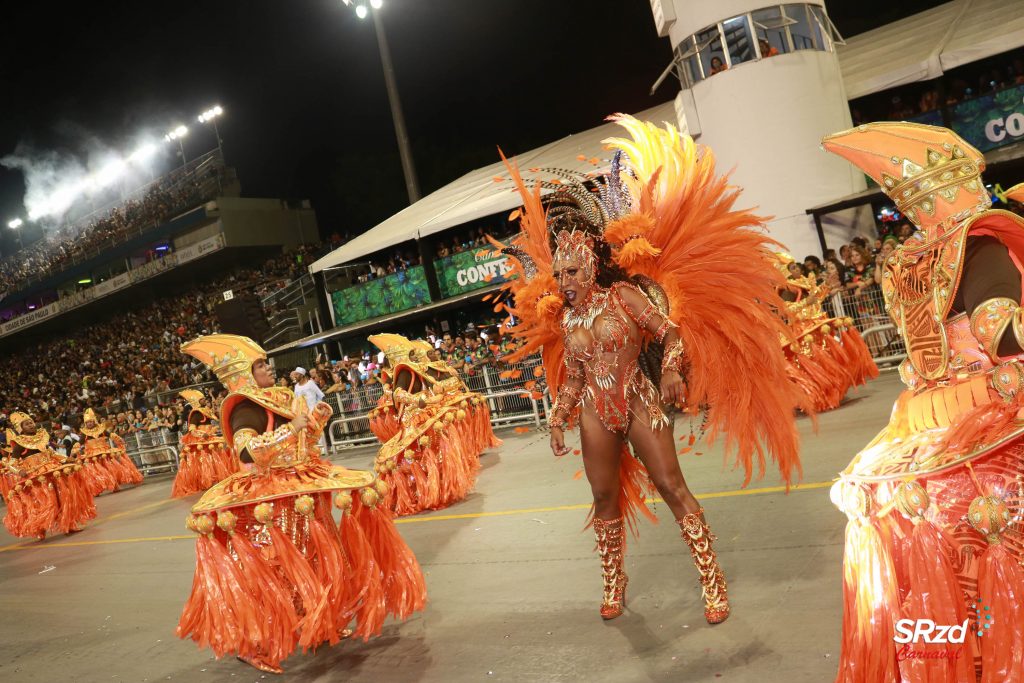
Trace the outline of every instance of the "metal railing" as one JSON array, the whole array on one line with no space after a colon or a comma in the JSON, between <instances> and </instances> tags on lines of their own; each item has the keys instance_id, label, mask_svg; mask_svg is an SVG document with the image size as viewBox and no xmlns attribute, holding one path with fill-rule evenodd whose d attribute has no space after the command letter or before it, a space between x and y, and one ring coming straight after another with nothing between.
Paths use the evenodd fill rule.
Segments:
<instances>
[{"instance_id":1,"label":"metal railing","mask_svg":"<svg viewBox=\"0 0 1024 683\"><path fill-rule=\"evenodd\" d=\"M491 425L498 427L507 427L530 424L540 427L549 412L550 402L541 378L534 377L534 369L542 364L538 355L518 363L477 366L472 375L459 373L463 380L471 391L478 393L487 401L491 414ZM369 427L368 412L376 407L383 390L380 384L369 384L354 390L329 394L323 399L334 408L336 416L327 429L330 452L334 452L372 444L378 442Z\"/></svg>"},{"instance_id":2,"label":"metal railing","mask_svg":"<svg viewBox=\"0 0 1024 683\"><path fill-rule=\"evenodd\" d=\"M177 471L179 462L179 442L178 435L165 428L156 430L136 433L123 436L129 457L144 476L160 473Z\"/></svg>"},{"instance_id":3,"label":"metal railing","mask_svg":"<svg viewBox=\"0 0 1024 683\"><path fill-rule=\"evenodd\" d=\"M833 317L848 317L852 319L855 327L861 333L877 365L895 367L907 357L905 346L897 328L888 315L879 285L871 284L858 293L847 290L835 293L824 302L824 309Z\"/></svg>"}]
</instances>

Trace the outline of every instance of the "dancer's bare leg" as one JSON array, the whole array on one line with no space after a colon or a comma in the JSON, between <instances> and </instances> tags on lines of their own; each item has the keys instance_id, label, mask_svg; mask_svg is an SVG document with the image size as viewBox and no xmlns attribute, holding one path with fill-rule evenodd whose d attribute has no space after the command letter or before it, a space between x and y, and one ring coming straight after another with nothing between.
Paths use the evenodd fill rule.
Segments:
<instances>
[{"instance_id":1,"label":"dancer's bare leg","mask_svg":"<svg viewBox=\"0 0 1024 683\"><path fill-rule=\"evenodd\" d=\"M622 441L620 437L606 429L594 412L585 408L581 411L580 428L584 469L592 490L596 519L611 520L621 517L622 512L619 506L619 494L620 486L619 475Z\"/></svg>"},{"instance_id":2,"label":"dancer's bare leg","mask_svg":"<svg viewBox=\"0 0 1024 683\"><path fill-rule=\"evenodd\" d=\"M628 436L634 452L645 466L652 482L676 519L682 519L686 514L698 512L700 504L689 489L683 475L675 449L673 431L671 425L655 430L648 421L634 418L629 431ZM646 414L645 409L639 414Z\"/></svg>"}]
</instances>

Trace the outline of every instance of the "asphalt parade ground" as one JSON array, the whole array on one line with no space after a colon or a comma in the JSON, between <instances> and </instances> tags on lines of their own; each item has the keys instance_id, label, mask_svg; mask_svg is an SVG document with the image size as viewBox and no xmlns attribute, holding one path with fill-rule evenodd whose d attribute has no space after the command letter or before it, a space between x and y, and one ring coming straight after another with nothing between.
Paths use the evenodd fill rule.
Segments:
<instances>
[{"instance_id":1,"label":"asphalt parade ground","mask_svg":"<svg viewBox=\"0 0 1024 683\"><path fill-rule=\"evenodd\" d=\"M545 432L500 432L505 446L483 456L483 469L473 495L449 509L399 520L399 528L424 567L430 600L424 612L401 624L388 622L381 637L366 643L349 641L285 660L283 676L265 675L231 658L215 660L211 653L175 636L176 622L191 585L194 563L193 537L183 523L195 498L170 500L171 476L150 477L142 486L97 498L98 517L80 533L38 541L11 538L0 528L0 681L183 681L194 682L245 681L454 682L471 681L698 681L822 683L834 678L840 648L842 543L845 517L830 504L827 491L834 476L885 423L900 386L893 372L850 394L842 407L819 417L817 435L807 417L798 419L803 439L804 482L787 495L773 473L741 490L742 474L723 464L720 448L680 456L687 481L704 504L728 583L733 615L715 627L706 624L695 570L666 505L652 502L661 523L642 522L639 540L629 539L625 565L630 579L626 614L607 623L597 615L602 581L591 531L581 531L589 506L589 491L578 456L552 457ZM339 464L368 470L374 452L365 449L334 458Z\"/></svg>"}]
</instances>

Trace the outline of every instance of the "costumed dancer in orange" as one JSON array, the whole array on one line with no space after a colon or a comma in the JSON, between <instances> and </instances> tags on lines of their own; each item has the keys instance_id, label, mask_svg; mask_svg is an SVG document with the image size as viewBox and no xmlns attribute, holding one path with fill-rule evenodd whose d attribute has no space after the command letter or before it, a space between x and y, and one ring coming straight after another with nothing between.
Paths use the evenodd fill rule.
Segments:
<instances>
[{"instance_id":1,"label":"costumed dancer in orange","mask_svg":"<svg viewBox=\"0 0 1024 683\"><path fill-rule=\"evenodd\" d=\"M239 470L239 462L223 436L216 416L202 392L194 389L186 389L179 393L191 406L187 422L189 430L180 437L179 466L172 488L171 497L183 497L205 490Z\"/></svg>"},{"instance_id":2,"label":"costumed dancer in orange","mask_svg":"<svg viewBox=\"0 0 1024 683\"><path fill-rule=\"evenodd\" d=\"M370 341L385 353L393 370L393 402L398 408L399 431L380 448L374 468L388 485L389 492L385 502L398 515L414 514L426 509L440 509L465 498L473 487L480 467L479 458L482 451L501 444L494 436L485 402L467 391L459 378L428 359L429 343L418 341L411 342L400 335L384 334L369 337Z\"/></svg>"},{"instance_id":3,"label":"costumed dancer in orange","mask_svg":"<svg viewBox=\"0 0 1024 683\"><path fill-rule=\"evenodd\" d=\"M1024 310L1021 306L1024 253L1024 218L1006 211L993 209L981 175L985 163L982 154L948 129L909 123L874 123L826 137L825 150L842 156L873 178L920 232L889 256L881 284L886 307L902 337L908 354L899 371L907 388L897 399L888 425L851 462L832 489L832 502L848 516L843 568L844 600L842 651L837 680L843 682L1024 681L1024 538L1021 533L1024 485ZM900 619L908 619L912 631L919 619L953 627L969 622L963 643L894 642ZM1006 193L1014 198L1024 196L1020 185Z\"/></svg>"},{"instance_id":4,"label":"costumed dancer in orange","mask_svg":"<svg viewBox=\"0 0 1024 683\"><path fill-rule=\"evenodd\" d=\"M787 358L789 375L810 400L815 411L822 412L837 408L849 389L878 377L879 371L863 339L849 318L830 318L822 308L822 301L828 293L816 283L813 275L798 278L788 278L780 296L786 303L782 311L783 320L790 326L790 334L781 341ZM780 252L776 255L778 268L785 274L793 258L789 254Z\"/></svg>"},{"instance_id":5,"label":"costumed dancer in orange","mask_svg":"<svg viewBox=\"0 0 1024 683\"><path fill-rule=\"evenodd\" d=\"M425 583L416 559L395 528L389 511L378 503L388 488L371 473L334 466L320 459L318 442L333 409L321 401L312 410L289 388L275 386L274 373L263 350L248 338L216 333L181 345L182 351L206 363L230 392L220 408L221 425L244 469L211 487L193 507L186 525L197 534L195 580L178 625L179 636L211 648L217 657L231 653L262 671L281 673L280 662L300 647L304 652L325 643L333 644L350 635L366 639L379 633L387 615L403 620L425 605ZM332 504L342 510L340 526L332 515Z\"/></svg>"},{"instance_id":6,"label":"costumed dancer in orange","mask_svg":"<svg viewBox=\"0 0 1024 683\"><path fill-rule=\"evenodd\" d=\"M17 482L17 477L10 466L12 463L10 455L11 453L11 444L5 441L0 447L0 498L6 500L9 493Z\"/></svg>"},{"instance_id":7,"label":"costumed dancer in orange","mask_svg":"<svg viewBox=\"0 0 1024 683\"><path fill-rule=\"evenodd\" d=\"M87 480L82 476L82 465L56 453L49 446L50 436L46 430L37 427L34 421L24 413L15 412L8 419L14 429L7 430L7 441L11 448L11 455L5 459L4 467L13 477L11 489L6 495L7 511L2 523L13 536L45 538L46 533L71 533L80 530L83 524L96 516L96 510Z\"/></svg>"},{"instance_id":8,"label":"costumed dancer in orange","mask_svg":"<svg viewBox=\"0 0 1024 683\"><path fill-rule=\"evenodd\" d=\"M115 433L109 432L105 423L99 419L93 409L89 408L84 413L81 431L85 438L84 444L75 444L71 455L84 465L83 476L87 479L92 495L99 495L104 492L113 492L118 490L120 485L136 485L142 482L143 477L127 454L127 448L123 439Z\"/></svg>"},{"instance_id":9,"label":"costumed dancer in orange","mask_svg":"<svg viewBox=\"0 0 1024 683\"><path fill-rule=\"evenodd\" d=\"M593 493L592 519L605 583L599 612L604 619L617 618L624 611L628 578L624 566L626 525L635 531L638 514L654 518L644 501L653 484L672 512L697 567L708 623L720 623L730 615L726 581L703 510L685 482L674 447L672 406L686 405L693 414L704 410L708 442L723 430L748 483L755 467L763 476L767 456L775 459L787 486L800 472L794 410L804 399L786 377L786 364L777 340L786 329L775 313L783 304L777 293L783 282L770 248L779 248L758 229L762 222L748 211L732 209L739 191L714 172L714 155L671 127L663 129L620 114L614 118L632 137L604 141L616 151L610 173L599 178L550 169L533 169L544 176L530 193L515 166L508 165L524 201L520 234L505 251L517 261L508 286L516 302L506 307L520 321L511 331L525 343L512 357L514 361L541 350L549 387L556 398L548 419L555 456L568 454L563 430L580 424L584 468ZM552 190L542 203L541 189Z\"/></svg>"},{"instance_id":10,"label":"costumed dancer in orange","mask_svg":"<svg viewBox=\"0 0 1024 683\"><path fill-rule=\"evenodd\" d=\"M381 443L385 443L397 434L400 428L400 423L398 418L399 410L395 405L393 399L393 373L395 364L407 358L407 353L411 345L402 347L401 351L396 347L392 355L385 354L385 366L381 368L380 378L383 392L375 408L370 410L368 414L370 429Z\"/></svg>"}]
</instances>

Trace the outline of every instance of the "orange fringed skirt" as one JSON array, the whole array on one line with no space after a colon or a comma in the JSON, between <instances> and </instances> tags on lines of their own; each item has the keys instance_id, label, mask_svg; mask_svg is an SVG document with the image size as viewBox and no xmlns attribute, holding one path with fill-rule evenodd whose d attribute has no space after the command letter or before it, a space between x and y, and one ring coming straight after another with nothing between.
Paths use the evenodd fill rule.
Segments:
<instances>
[{"instance_id":1,"label":"orange fringed skirt","mask_svg":"<svg viewBox=\"0 0 1024 683\"><path fill-rule=\"evenodd\" d=\"M181 437L179 457L179 467L172 486L171 496L176 498L186 496L209 489L214 484L224 479L240 469L238 460L222 438L212 438L207 435L198 435L193 432L188 432Z\"/></svg>"},{"instance_id":2,"label":"orange fringed skirt","mask_svg":"<svg viewBox=\"0 0 1024 683\"><path fill-rule=\"evenodd\" d=\"M437 410L434 416L420 422L413 428L404 429L382 446L374 468L389 488L384 504L399 516L415 514L423 510L444 508L465 498L473 488L480 468L480 453L501 444L494 434L486 401L476 397L461 399L451 406Z\"/></svg>"},{"instance_id":3,"label":"orange fringed skirt","mask_svg":"<svg viewBox=\"0 0 1024 683\"><path fill-rule=\"evenodd\" d=\"M837 319L828 323L822 324L798 336L797 349L788 344L785 349L788 362L787 373L792 383L796 384L811 401L815 412L832 410L838 407L850 388L865 384L867 380L878 377L879 371L863 339L854 327L842 325Z\"/></svg>"},{"instance_id":4,"label":"orange fringed skirt","mask_svg":"<svg viewBox=\"0 0 1024 683\"><path fill-rule=\"evenodd\" d=\"M82 466L81 475L86 480L91 496L97 496L105 492L112 492L118 490L119 483L117 477L117 469L115 464L111 461L115 459L108 454L91 456L82 456L78 459Z\"/></svg>"},{"instance_id":5,"label":"orange fringed skirt","mask_svg":"<svg viewBox=\"0 0 1024 683\"><path fill-rule=\"evenodd\" d=\"M377 407L368 413L370 429L377 438L382 444L387 442L397 434L400 428L397 411L391 403L385 400L386 396L382 396L378 403Z\"/></svg>"},{"instance_id":6,"label":"orange fringed skirt","mask_svg":"<svg viewBox=\"0 0 1024 683\"><path fill-rule=\"evenodd\" d=\"M201 647L210 647L218 658L230 653L276 666L297 649L314 650L320 645L338 643L347 627L364 640L379 634L387 615L402 621L425 606L426 586L417 560L395 528L388 510L377 504L379 491L385 491L378 481L376 488L366 487L360 493L323 491L282 497L269 502L245 504L191 517L188 525L199 534L196 547L196 568L192 588L177 627L179 637L192 639ZM331 496L343 511L340 524L335 524L331 511Z\"/></svg>"},{"instance_id":7,"label":"orange fringed skirt","mask_svg":"<svg viewBox=\"0 0 1024 683\"><path fill-rule=\"evenodd\" d=\"M118 485L137 485L142 483L143 477L134 463L131 458L125 451L119 451L109 458L112 469Z\"/></svg>"},{"instance_id":8,"label":"orange fringed skirt","mask_svg":"<svg viewBox=\"0 0 1024 683\"><path fill-rule=\"evenodd\" d=\"M960 466L903 484L899 481L868 485L870 500L913 500L912 520L897 506L880 517L853 515L847 526L843 566L844 613L842 627L842 649L836 683L920 683L974 681L992 683L1024 680L1024 568L1024 536L1013 520L1023 512L1024 446L1019 440L973 459L970 469ZM911 631L918 620L929 619L939 625L959 625L969 621L963 643L895 643L897 621L908 619ZM978 522L997 532L987 538L968 522L968 514Z\"/></svg>"},{"instance_id":9,"label":"orange fringed skirt","mask_svg":"<svg viewBox=\"0 0 1024 683\"><path fill-rule=\"evenodd\" d=\"M96 516L96 510L88 482L82 474L82 466L75 463L51 464L41 468L34 468L28 463L22 466L34 472L32 476L21 478L16 477L10 490L5 495L7 511L2 522L10 534L19 537L44 537L48 533L69 533L78 529L86 522Z\"/></svg>"}]
</instances>

